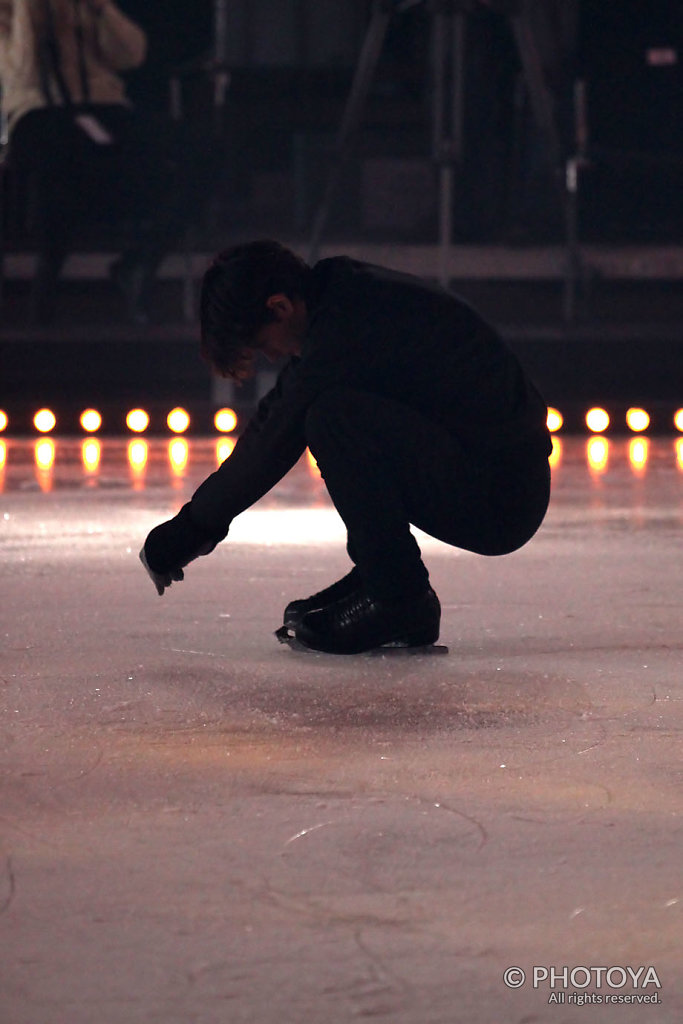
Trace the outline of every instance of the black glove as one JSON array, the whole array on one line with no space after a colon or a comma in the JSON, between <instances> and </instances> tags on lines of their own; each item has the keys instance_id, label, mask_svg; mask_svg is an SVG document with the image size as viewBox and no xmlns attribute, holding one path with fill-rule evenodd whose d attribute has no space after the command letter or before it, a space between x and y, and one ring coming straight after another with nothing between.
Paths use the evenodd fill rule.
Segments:
<instances>
[{"instance_id":1,"label":"black glove","mask_svg":"<svg viewBox=\"0 0 683 1024\"><path fill-rule=\"evenodd\" d=\"M139 555L141 561L157 590L160 597L173 581L182 581L184 577L183 568L197 557L210 553L221 538L217 539L207 539L206 534L195 526L191 518L188 503L180 511L177 516L155 528L149 534Z\"/></svg>"},{"instance_id":2,"label":"black glove","mask_svg":"<svg viewBox=\"0 0 683 1024\"><path fill-rule=\"evenodd\" d=\"M183 568L179 567L164 573L159 573L150 568L145 555L145 550L143 546L139 554L140 559L143 565L155 586L159 595L162 596L166 587L170 587L173 581L182 581L184 578Z\"/></svg>"}]
</instances>

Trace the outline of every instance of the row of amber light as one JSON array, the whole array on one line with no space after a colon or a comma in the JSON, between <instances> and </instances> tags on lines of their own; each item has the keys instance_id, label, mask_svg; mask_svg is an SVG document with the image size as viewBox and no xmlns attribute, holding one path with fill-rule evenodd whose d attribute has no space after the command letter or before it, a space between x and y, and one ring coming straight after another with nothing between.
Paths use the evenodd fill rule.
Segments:
<instances>
[{"instance_id":1,"label":"row of amber light","mask_svg":"<svg viewBox=\"0 0 683 1024\"><path fill-rule=\"evenodd\" d=\"M593 407L585 413L585 424L589 431L598 434L605 432L610 426L611 421L609 413L602 407ZM646 431L650 425L650 415L645 409L638 407L630 407L625 414L625 423L632 432L639 433ZM564 420L561 412L554 408L549 408L547 420L548 428L552 433L561 430ZM675 412L672 419L673 425L679 432L683 433L683 407Z\"/></svg>"},{"instance_id":2,"label":"row of amber light","mask_svg":"<svg viewBox=\"0 0 683 1024\"><path fill-rule=\"evenodd\" d=\"M169 412L166 418L166 423L170 431L176 434L186 433L191 424L191 418L187 410L177 406ZM132 432L138 434L144 433L148 429L150 422L150 415L145 409L137 408L128 411L125 421L127 428ZM219 433L230 433L235 430L238 420L236 413L231 408L222 408L215 412L213 420L215 428ZM33 415L33 424L38 433L49 434L57 427L57 417L50 408L42 408ZM100 412L93 408L87 408L80 414L79 421L82 429L87 433L95 433L101 429L103 420ZM0 432L6 430L9 424L9 416L0 409Z\"/></svg>"},{"instance_id":3,"label":"row of amber light","mask_svg":"<svg viewBox=\"0 0 683 1024\"><path fill-rule=\"evenodd\" d=\"M585 414L585 424L592 433L604 433L610 426L610 415L603 407L593 407ZM177 434L185 433L191 426L191 418L187 410L177 406L168 413L165 421L170 431ZM636 433L646 431L650 424L650 415L644 408L631 407L626 411L625 422L629 429ZM140 407L128 411L125 421L128 429L135 434L145 433L150 423L149 413ZM235 430L238 420L236 413L231 408L223 408L215 411L213 423L219 433L230 433ZM57 417L51 409L44 408L37 411L33 417L34 428L40 433L46 434L51 432L57 427ZM80 414L80 424L85 433L96 433L102 427L102 414L97 410L89 407ZM564 421L561 411L549 407L547 421L550 432L557 432L561 430ZM673 414L673 425L679 432L683 433L683 407ZM0 409L0 433L9 426L9 417Z\"/></svg>"}]
</instances>

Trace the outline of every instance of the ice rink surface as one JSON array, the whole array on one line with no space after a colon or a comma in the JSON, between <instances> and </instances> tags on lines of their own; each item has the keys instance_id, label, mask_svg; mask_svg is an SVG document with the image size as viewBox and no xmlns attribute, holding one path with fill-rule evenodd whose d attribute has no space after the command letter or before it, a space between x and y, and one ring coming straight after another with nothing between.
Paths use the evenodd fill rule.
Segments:
<instances>
[{"instance_id":1,"label":"ice rink surface","mask_svg":"<svg viewBox=\"0 0 683 1024\"><path fill-rule=\"evenodd\" d=\"M219 459L215 439L130 441L124 438L11 440L0 443L1 608L0 1017L2 1024L327 1024L375 1018L398 1024L568 1024L581 1021L676 1024L683 1020L683 690L682 637L683 440L565 437L556 448L552 507L538 536L516 555L486 560L425 539L422 549L443 606L442 641L451 647L448 657L296 655L273 638L287 600L314 592L347 570L342 529L314 467L304 459L276 490L235 522L227 541L160 599L138 563L137 552L149 528L172 515Z\"/></svg>"}]
</instances>

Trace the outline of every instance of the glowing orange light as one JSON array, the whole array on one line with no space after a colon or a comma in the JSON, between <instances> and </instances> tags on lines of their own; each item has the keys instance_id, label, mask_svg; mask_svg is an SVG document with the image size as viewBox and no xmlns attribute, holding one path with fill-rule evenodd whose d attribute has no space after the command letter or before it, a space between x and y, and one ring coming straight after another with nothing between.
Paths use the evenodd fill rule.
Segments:
<instances>
[{"instance_id":1,"label":"glowing orange light","mask_svg":"<svg viewBox=\"0 0 683 1024\"><path fill-rule=\"evenodd\" d=\"M170 430L176 433L182 433L186 431L190 424L190 417L186 410L176 406L167 416L167 424Z\"/></svg>"},{"instance_id":2,"label":"glowing orange light","mask_svg":"<svg viewBox=\"0 0 683 1024\"><path fill-rule=\"evenodd\" d=\"M308 466L311 471L314 475L321 476L320 471L316 459L308 448L306 450L306 458Z\"/></svg>"},{"instance_id":3,"label":"glowing orange light","mask_svg":"<svg viewBox=\"0 0 683 1024\"><path fill-rule=\"evenodd\" d=\"M184 439L177 438L169 443L168 451L169 459L174 474L178 475L182 475L187 465L189 454L189 447L188 442Z\"/></svg>"},{"instance_id":4,"label":"glowing orange light","mask_svg":"<svg viewBox=\"0 0 683 1024\"><path fill-rule=\"evenodd\" d=\"M48 471L52 469L54 464L56 451L54 442L50 439L46 439L36 442L34 450L35 462L38 469L44 471Z\"/></svg>"},{"instance_id":5,"label":"glowing orange light","mask_svg":"<svg viewBox=\"0 0 683 1024\"><path fill-rule=\"evenodd\" d=\"M0 441L0 469L4 469L6 462L7 447L5 441Z\"/></svg>"},{"instance_id":6,"label":"glowing orange light","mask_svg":"<svg viewBox=\"0 0 683 1024\"><path fill-rule=\"evenodd\" d=\"M56 418L54 414L51 410L45 408L40 410L34 415L33 420L34 425L37 430L42 433L47 433L53 430L56 424Z\"/></svg>"},{"instance_id":7,"label":"glowing orange light","mask_svg":"<svg viewBox=\"0 0 683 1024\"><path fill-rule=\"evenodd\" d=\"M81 452L83 465L86 471L91 473L96 471L99 465L101 454L101 446L99 441L95 439L89 439L82 442Z\"/></svg>"},{"instance_id":8,"label":"glowing orange light","mask_svg":"<svg viewBox=\"0 0 683 1024\"><path fill-rule=\"evenodd\" d=\"M235 439L229 438L220 438L216 444L216 456L219 466L227 458L231 455L236 443Z\"/></svg>"},{"instance_id":9,"label":"glowing orange light","mask_svg":"<svg viewBox=\"0 0 683 1024\"><path fill-rule=\"evenodd\" d=\"M609 442L603 437L592 437L587 443L586 453L588 462L591 470L595 472L603 472L607 467L609 452Z\"/></svg>"},{"instance_id":10,"label":"glowing orange light","mask_svg":"<svg viewBox=\"0 0 683 1024\"><path fill-rule=\"evenodd\" d=\"M231 408L224 408L217 410L214 416L214 423L216 430L225 433L229 433L234 430L238 422L236 413Z\"/></svg>"},{"instance_id":11,"label":"glowing orange light","mask_svg":"<svg viewBox=\"0 0 683 1024\"><path fill-rule=\"evenodd\" d=\"M561 429L563 422L563 416L558 410L551 407L552 408L548 408L547 419L547 427L550 432L555 432Z\"/></svg>"},{"instance_id":12,"label":"glowing orange light","mask_svg":"<svg viewBox=\"0 0 683 1024\"><path fill-rule=\"evenodd\" d=\"M126 424L129 430L136 433L141 433L145 431L149 424L149 414L143 409L137 408L129 411L126 417Z\"/></svg>"},{"instance_id":13,"label":"glowing orange light","mask_svg":"<svg viewBox=\"0 0 683 1024\"><path fill-rule=\"evenodd\" d=\"M552 439L552 451L549 457L549 464L551 468L555 468L560 464L562 453L562 442L560 438L553 436Z\"/></svg>"},{"instance_id":14,"label":"glowing orange light","mask_svg":"<svg viewBox=\"0 0 683 1024\"><path fill-rule=\"evenodd\" d=\"M7 427L9 422L7 414L2 410L0 410L0 432L4 431Z\"/></svg>"},{"instance_id":15,"label":"glowing orange light","mask_svg":"<svg viewBox=\"0 0 683 1024\"><path fill-rule=\"evenodd\" d=\"M148 446L146 441L142 440L135 440L128 443L127 451L127 455L130 466L134 473L140 473L145 468L148 457Z\"/></svg>"},{"instance_id":16,"label":"glowing orange light","mask_svg":"<svg viewBox=\"0 0 683 1024\"><path fill-rule=\"evenodd\" d=\"M676 411L674 418L674 424L677 430L683 433L683 408Z\"/></svg>"},{"instance_id":17,"label":"glowing orange light","mask_svg":"<svg viewBox=\"0 0 683 1024\"><path fill-rule=\"evenodd\" d=\"M595 433L602 433L608 428L610 421L608 413L603 409L599 407L593 407L586 414L585 421L588 428Z\"/></svg>"},{"instance_id":18,"label":"glowing orange light","mask_svg":"<svg viewBox=\"0 0 683 1024\"><path fill-rule=\"evenodd\" d=\"M675 444L676 448L676 452L677 466L679 470L683 472L683 438L678 438Z\"/></svg>"},{"instance_id":19,"label":"glowing orange light","mask_svg":"<svg viewBox=\"0 0 683 1024\"><path fill-rule=\"evenodd\" d=\"M90 433L95 432L100 429L102 422L102 418L99 412L94 409L86 409L81 413L80 420L80 424L83 430Z\"/></svg>"},{"instance_id":20,"label":"glowing orange light","mask_svg":"<svg viewBox=\"0 0 683 1024\"><path fill-rule=\"evenodd\" d=\"M629 445L629 460L634 471L642 471L645 467L647 463L649 451L649 439L638 437L630 440Z\"/></svg>"},{"instance_id":21,"label":"glowing orange light","mask_svg":"<svg viewBox=\"0 0 683 1024\"><path fill-rule=\"evenodd\" d=\"M641 432L647 429L650 424L650 417L646 410L639 408L629 408L626 414L626 422L629 428L635 432Z\"/></svg>"}]
</instances>

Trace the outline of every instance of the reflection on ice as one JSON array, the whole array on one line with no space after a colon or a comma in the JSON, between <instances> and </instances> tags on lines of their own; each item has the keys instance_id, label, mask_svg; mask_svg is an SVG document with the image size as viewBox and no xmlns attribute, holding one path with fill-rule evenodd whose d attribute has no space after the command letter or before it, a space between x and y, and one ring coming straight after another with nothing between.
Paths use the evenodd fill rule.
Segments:
<instances>
[{"instance_id":1,"label":"reflection on ice","mask_svg":"<svg viewBox=\"0 0 683 1024\"><path fill-rule=\"evenodd\" d=\"M552 470L560 465L562 456L562 442L560 438L554 435L552 438L552 451L548 461Z\"/></svg>"},{"instance_id":2,"label":"reflection on ice","mask_svg":"<svg viewBox=\"0 0 683 1024\"><path fill-rule=\"evenodd\" d=\"M250 509L235 519L230 529L230 543L273 546L278 545L317 545L331 543L345 544L346 538L346 530L342 521L335 509L329 508L292 508Z\"/></svg>"},{"instance_id":3,"label":"reflection on ice","mask_svg":"<svg viewBox=\"0 0 683 1024\"><path fill-rule=\"evenodd\" d=\"M630 440L629 445L629 461L634 472L640 474L645 471L649 453L649 441L647 438L639 437Z\"/></svg>"},{"instance_id":4,"label":"reflection on ice","mask_svg":"<svg viewBox=\"0 0 683 1024\"><path fill-rule=\"evenodd\" d=\"M189 497L199 483L231 455L237 440L232 435L201 438L169 437L99 437L64 438L51 435L28 439L3 438L0 442L0 490L6 492L38 485L45 492L83 486L102 488L127 486L137 492L169 486L180 495ZM662 438L638 435L609 438L599 434L589 437L553 435L551 460L556 498L576 469L583 475L584 485L596 494L604 494L604 484L609 481L612 494L616 494L614 487L630 478L644 481L649 467L656 465L658 472L669 466L679 481L683 468L683 438ZM330 507L329 497L315 460L308 449L299 463L263 501L261 507ZM329 535L328 526L314 527L314 535Z\"/></svg>"},{"instance_id":5,"label":"reflection on ice","mask_svg":"<svg viewBox=\"0 0 683 1024\"><path fill-rule=\"evenodd\" d=\"M36 467L41 470L51 470L54 464L56 453L56 448L54 442L49 439L44 439L36 442L34 447Z\"/></svg>"},{"instance_id":6,"label":"reflection on ice","mask_svg":"<svg viewBox=\"0 0 683 1024\"><path fill-rule=\"evenodd\" d=\"M236 443L235 439L231 438L220 438L216 443L216 460L218 465L222 464L223 461L231 455Z\"/></svg>"},{"instance_id":7,"label":"reflection on ice","mask_svg":"<svg viewBox=\"0 0 683 1024\"><path fill-rule=\"evenodd\" d=\"M148 445L146 441L142 440L129 441L127 448L127 453L134 490L141 490L144 486L144 480L145 472L148 456Z\"/></svg>"},{"instance_id":8,"label":"reflection on ice","mask_svg":"<svg viewBox=\"0 0 683 1024\"><path fill-rule=\"evenodd\" d=\"M679 470L683 472L683 438L678 438L676 441L676 456L677 466Z\"/></svg>"},{"instance_id":9,"label":"reflection on ice","mask_svg":"<svg viewBox=\"0 0 683 1024\"><path fill-rule=\"evenodd\" d=\"M189 456L189 446L187 441L183 438L177 438L169 442L168 447L168 453L170 465L174 476L179 477L183 476L187 467Z\"/></svg>"},{"instance_id":10,"label":"reflection on ice","mask_svg":"<svg viewBox=\"0 0 683 1024\"><path fill-rule=\"evenodd\" d=\"M317 462L315 458L309 449L306 449L306 463L312 475L316 478L320 478L321 474Z\"/></svg>"},{"instance_id":11,"label":"reflection on ice","mask_svg":"<svg viewBox=\"0 0 683 1024\"><path fill-rule=\"evenodd\" d=\"M601 473L605 471L607 467L609 455L609 441L605 438L600 436L590 438L586 445L586 455L590 470L596 473Z\"/></svg>"},{"instance_id":12,"label":"reflection on ice","mask_svg":"<svg viewBox=\"0 0 683 1024\"><path fill-rule=\"evenodd\" d=\"M41 489L45 492L52 490L53 480L53 472L56 453L55 443L50 439L43 439L35 442L34 453L36 472L36 478Z\"/></svg>"},{"instance_id":13,"label":"reflection on ice","mask_svg":"<svg viewBox=\"0 0 683 1024\"><path fill-rule=\"evenodd\" d=\"M83 466L86 473L91 474L96 472L99 466L101 455L101 444L99 440L93 439L83 440L81 449Z\"/></svg>"}]
</instances>

